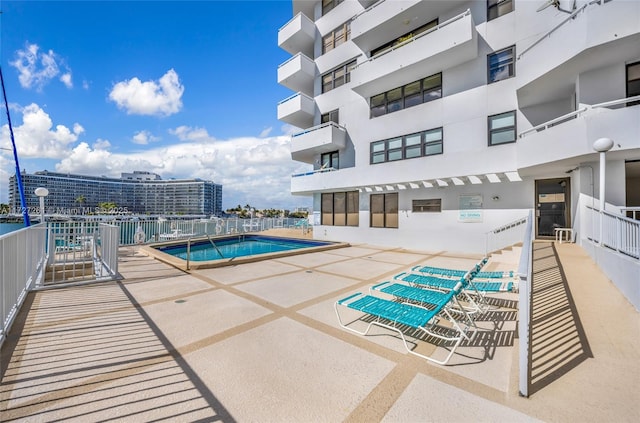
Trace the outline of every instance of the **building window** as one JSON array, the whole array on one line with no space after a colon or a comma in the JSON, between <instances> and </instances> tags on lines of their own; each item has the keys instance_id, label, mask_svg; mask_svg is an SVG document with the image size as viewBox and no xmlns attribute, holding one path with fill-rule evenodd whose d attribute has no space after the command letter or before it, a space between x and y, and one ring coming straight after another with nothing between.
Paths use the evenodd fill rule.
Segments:
<instances>
[{"instance_id":1,"label":"building window","mask_svg":"<svg viewBox=\"0 0 640 423\"><path fill-rule=\"evenodd\" d=\"M442 97L442 73L436 74L377 95L370 98L370 117L373 118L431 101Z\"/></svg>"},{"instance_id":2,"label":"building window","mask_svg":"<svg viewBox=\"0 0 640 423\"><path fill-rule=\"evenodd\" d=\"M509 13L513 11L513 0L487 0L487 21L492 20Z\"/></svg>"},{"instance_id":3,"label":"building window","mask_svg":"<svg viewBox=\"0 0 640 423\"><path fill-rule=\"evenodd\" d=\"M386 194L372 194L370 197L370 226L376 228L398 228L398 193L388 193Z\"/></svg>"},{"instance_id":4,"label":"building window","mask_svg":"<svg viewBox=\"0 0 640 423\"><path fill-rule=\"evenodd\" d=\"M351 70L356 64L356 60L354 60L333 70L327 73L322 76L322 92L325 93L333 89L343 85L350 82L350 74Z\"/></svg>"},{"instance_id":5,"label":"building window","mask_svg":"<svg viewBox=\"0 0 640 423\"><path fill-rule=\"evenodd\" d=\"M441 212L441 199L417 199L412 201L412 212L416 213L433 212Z\"/></svg>"},{"instance_id":6,"label":"building window","mask_svg":"<svg viewBox=\"0 0 640 423\"><path fill-rule=\"evenodd\" d=\"M516 112L514 111L504 113L491 116L488 117L488 142L489 146L499 145L502 144L516 142Z\"/></svg>"},{"instance_id":7,"label":"building window","mask_svg":"<svg viewBox=\"0 0 640 423\"><path fill-rule=\"evenodd\" d=\"M323 16L344 1L345 0L323 0L322 3L322 14Z\"/></svg>"},{"instance_id":8,"label":"building window","mask_svg":"<svg viewBox=\"0 0 640 423\"><path fill-rule=\"evenodd\" d=\"M333 151L335 152L325 153L321 154L321 169L331 169L329 168L338 169L339 167L339 156L338 151Z\"/></svg>"},{"instance_id":9,"label":"building window","mask_svg":"<svg viewBox=\"0 0 640 423\"><path fill-rule=\"evenodd\" d=\"M515 66L514 62L515 50L515 46L512 46L493 53L487 56L488 70L488 83L491 83L510 78L515 76Z\"/></svg>"},{"instance_id":10,"label":"building window","mask_svg":"<svg viewBox=\"0 0 640 423\"><path fill-rule=\"evenodd\" d=\"M640 95L640 62L626 65L626 94L627 98ZM633 102L627 103L627 106L640 105L640 100L638 100Z\"/></svg>"},{"instance_id":11,"label":"building window","mask_svg":"<svg viewBox=\"0 0 640 423\"><path fill-rule=\"evenodd\" d=\"M374 142L370 144L370 164L374 164L434 155L443 153L443 135L442 128L436 128L416 133Z\"/></svg>"},{"instance_id":12,"label":"building window","mask_svg":"<svg viewBox=\"0 0 640 423\"><path fill-rule=\"evenodd\" d=\"M321 196L321 224L329 226L359 226L359 193L355 191L348 192L324 193Z\"/></svg>"},{"instance_id":13,"label":"building window","mask_svg":"<svg viewBox=\"0 0 640 423\"><path fill-rule=\"evenodd\" d=\"M337 109L330 112L321 115L321 123L323 124L329 122L333 122L337 124L339 124L339 109Z\"/></svg>"},{"instance_id":14,"label":"building window","mask_svg":"<svg viewBox=\"0 0 640 423\"><path fill-rule=\"evenodd\" d=\"M350 21L343 24L329 33L323 37L323 48L322 55L332 50L350 39Z\"/></svg>"},{"instance_id":15,"label":"building window","mask_svg":"<svg viewBox=\"0 0 640 423\"><path fill-rule=\"evenodd\" d=\"M432 21L417 28L416 29L404 34L396 39L377 48L371 51L370 56L371 57L375 56L387 50L391 49L397 45L402 43L438 25L438 18Z\"/></svg>"}]
</instances>

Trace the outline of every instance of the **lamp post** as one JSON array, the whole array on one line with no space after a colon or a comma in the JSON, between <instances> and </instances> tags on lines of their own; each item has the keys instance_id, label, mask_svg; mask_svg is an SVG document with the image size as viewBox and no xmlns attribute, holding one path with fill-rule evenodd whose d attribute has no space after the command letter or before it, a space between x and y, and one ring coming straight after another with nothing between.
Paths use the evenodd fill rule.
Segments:
<instances>
[{"instance_id":1,"label":"lamp post","mask_svg":"<svg viewBox=\"0 0 640 423\"><path fill-rule=\"evenodd\" d=\"M606 186L605 182L606 174L606 153L613 147L614 143L610 138L600 138L594 142L593 147L595 151L599 152L599 157L600 163L599 167L600 171L599 182L599 194L600 198L599 211L600 216L599 229L599 244L603 245L603 212L605 209L605 192Z\"/></svg>"},{"instance_id":2,"label":"lamp post","mask_svg":"<svg viewBox=\"0 0 640 423\"><path fill-rule=\"evenodd\" d=\"M35 195L39 197L40 218L41 222L41 223L45 222L44 199L45 197L49 195L49 190L43 187L39 187L34 190Z\"/></svg>"}]
</instances>

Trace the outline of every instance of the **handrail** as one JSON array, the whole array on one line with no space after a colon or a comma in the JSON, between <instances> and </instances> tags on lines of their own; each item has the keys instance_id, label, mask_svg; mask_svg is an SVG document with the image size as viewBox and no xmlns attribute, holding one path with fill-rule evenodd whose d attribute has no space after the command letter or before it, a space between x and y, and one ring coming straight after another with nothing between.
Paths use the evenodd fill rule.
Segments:
<instances>
[{"instance_id":1,"label":"handrail","mask_svg":"<svg viewBox=\"0 0 640 423\"><path fill-rule=\"evenodd\" d=\"M621 99L609 101L592 105L591 108L604 108L617 105L624 104L629 102L640 101L640 95L636 95L636 96L629 97Z\"/></svg>"},{"instance_id":2,"label":"handrail","mask_svg":"<svg viewBox=\"0 0 640 423\"><path fill-rule=\"evenodd\" d=\"M531 128L523 131L517 136L521 138L533 132L536 132L547 129L552 126L563 121L567 120L593 109L610 107L636 101L640 101L640 95L619 99L591 105L586 105L577 110L555 118Z\"/></svg>"},{"instance_id":3,"label":"handrail","mask_svg":"<svg viewBox=\"0 0 640 423\"><path fill-rule=\"evenodd\" d=\"M298 96L302 96L307 98L312 101L313 101L313 98L301 92L297 92L284 99L279 102L278 101L278 105L282 104Z\"/></svg>"},{"instance_id":4,"label":"handrail","mask_svg":"<svg viewBox=\"0 0 640 423\"><path fill-rule=\"evenodd\" d=\"M606 247L626 256L640 261L640 221L629 218L604 210L602 212L597 208L585 204L586 210L591 210L602 219L607 218L607 221L603 220L602 233L594 233L588 234L586 238L598 242L601 246Z\"/></svg>"},{"instance_id":5,"label":"handrail","mask_svg":"<svg viewBox=\"0 0 640 423\"><path fill-rule=\"evenodd\" d=\"M551 126L561 121L569 119L578 115L588 110L590 107L581 107L580 109L571 112L531 128L521 132L518 137L523 137L523 136L532 132L535 132L541 129L546 129Z\"/></svg>"},{"instance_id":6,"label":"handrail","mask_svg":"<svg viewBox=\"0 0 640 423\"><path fill-rule=\"evenodd\" d=\"M594 4L602 4L601 0L593 0L592 2L586 3L582 6L574 11L557 25L542 36L518 55L516 60L520 60L521 57L530 50L545 39L570 20L574 19L575 17L587 7Z\"/></svg>"},{"instance_id":7,"label":"handrail","mask_svg":"<svg viewBox=\"0 0 640 423\"><path fill-rule=\"evenodd\" d=\"M306 176L312 175L318 173L322 173L335 171L339 170L332 167L328 167L328 168L321 169L317 169L312 171L303 173L295 174L292 175L292 178Z\"/></svg>"},{"instance_id":8,"label":"handrail","mask_svg":"<svg viewBox=\"0 0 640 423\"><path fill-rule=\"evenodd\" d=\"M221 257L221 258L225 258L224 257L222 253L219 249L215 244L209 235L208 233L207 236L207 237L209 241Z\"/></svg>"},{"instance_id":9,"label":"handrail","mask_svg":"<svg viewBox=\"0 0 640 423\"><path fill-rule=\"evenodd\" d=\"M303 135L307 133L316 131L328 126L332 126L336 128L337 129L341 129L346 131L345 127L335 123L336 122L329 121L331 122L326 122L307 129L303 131L296 133L291 136L291 138L294 138Z\"/></svg>"},{"instance_id":10,"label":"handrail","mask_svg":"<svg viewBox=\"0 0 640 423\"><path fill-rule=\"evenodd\" d=\"M522 240L522 235L519 229L516 233L516 228L518 228L522 225L527 223L527 216L525 216L491 230L485 233L485 255L489 255L491 252L499 250L506 247L514 245Z\"/></svg>"},{"instance_id":11,"label":"handrail","mask_svg":"<svg viewBox=\"0 0 640 423\"><path fill-rule=\"evenodd\" d=\"M524 397L529 397L530 374L530 355L531 351L530 347L531 303L531 290L533 251L533 211L529 211L523 242L518 270L518 276L520 280L518 285L519 293L519 320L518 324L519 346L519 394Z\"/></svg>"},{"instance_id":12,"label":"handrail","mask_svg":"<svg viewBox=\"0 0 640 423\"><path fill-rule=\"evenodd\" d=\"M431 33L448 25L465 17L466 16L471 14L470 9L467 9L466 11L449 19L444 22L437 25L415 36L410 37L410 38L395 45L374 56L370 57L366 60L352 67L352 70L357 68L363 64L368 63L396 50Z\"/></svg>"}]
</instances>

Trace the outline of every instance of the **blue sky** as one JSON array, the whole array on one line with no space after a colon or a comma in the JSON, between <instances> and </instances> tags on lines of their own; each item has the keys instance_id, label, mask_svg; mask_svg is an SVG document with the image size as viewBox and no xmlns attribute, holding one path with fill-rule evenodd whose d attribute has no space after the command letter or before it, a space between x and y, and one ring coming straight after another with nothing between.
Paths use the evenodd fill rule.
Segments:
<instances>
[{"instance_id":1,"label":"blue sky","mask_svg":"<svg viewBox=\"0 0 640 423\"><path fill-rule=\"evenodd\" d=\"M145 170L159 173L164 179L197 177L223 184L223 208L250 203L257 208L311 206L311 198L290 196L290 174L308 170L308 165L293 162L290 157L289 135L297 130L277 120L276 104L293 93L277 83L277 66L291 56L277 46L277 30L293 16L290 1L53 1L2 1L0 20L0 56L21 168L29 173L45 170L91 175L119 176L122 171ZM8 177L15 172L11 151L0 150L0 202L7 202ZM2 109L0 147L9 149L10 141L6 116Z\"/></svg>"}]
</instances>

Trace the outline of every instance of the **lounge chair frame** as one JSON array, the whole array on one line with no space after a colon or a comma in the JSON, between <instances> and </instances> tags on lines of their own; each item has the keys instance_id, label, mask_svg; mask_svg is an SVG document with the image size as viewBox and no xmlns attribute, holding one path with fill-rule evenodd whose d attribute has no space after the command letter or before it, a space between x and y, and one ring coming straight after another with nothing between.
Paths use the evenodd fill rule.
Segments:
<instances>
[{"instance_id":1,"label":"lounge chair frame","mask_svg":"<svg viewBox=\"0 0 640 423\"><path fill-rule=\"evenodd\" d=\"M396 302L373 296L357 293L338 301L334 305L335 312L341 327L356 334L366 336L373 326L378 326L395 332L399 334L408 353L441 365L446 365L460 344L464 340L471 341L479 329L465 311L461 311L465 316L466 323L462 324L454 318L448 306L450 302L457 302L456 294L461 288L461 283L458 288L449 293L432 309L406 301ZM443 361L418 353L411 348L400 325L414 329L428 336L451 342L455 342L449 353ZM367 325L365 330L361 331L353 328L343 322L339 312L339 305L359 311L376 318ZM458 336L447 336L436 333L433 329L437 324L439 318L444 318L450 322ZM352 306L360 300L365 300L375 306L369 307L358 307ZM384 308L384 312L375 311L380 307ZM415 315L408 319L407 316L411 314Z\"/></svg>"}]
</instances>

